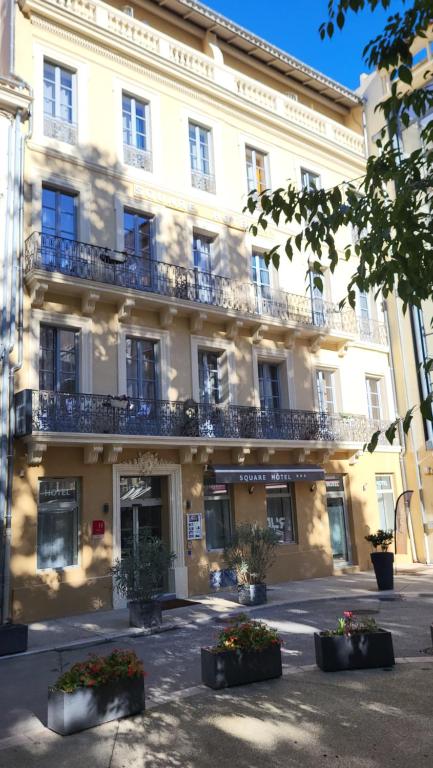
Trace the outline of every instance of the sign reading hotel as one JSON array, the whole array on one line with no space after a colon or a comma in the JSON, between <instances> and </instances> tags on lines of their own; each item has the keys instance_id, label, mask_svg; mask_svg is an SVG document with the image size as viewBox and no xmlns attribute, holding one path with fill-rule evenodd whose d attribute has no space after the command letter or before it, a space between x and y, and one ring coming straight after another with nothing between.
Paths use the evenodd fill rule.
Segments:
<instances>
[{"instance_id":1,"label":"sign reading hotel","mask_svg":"<svg viewBox=\"0 0 433 768\"><path fill-rule=\"evenodd\" d=\"M324 472L322 468L316 465L302 466L303 465L283 466L257 467L253 466L244 468L220 465L210 467L206 482L213 484L218 483L284 483L298 481L307 481L320 480L324 479Z\"/></svg>"}]
</instances>

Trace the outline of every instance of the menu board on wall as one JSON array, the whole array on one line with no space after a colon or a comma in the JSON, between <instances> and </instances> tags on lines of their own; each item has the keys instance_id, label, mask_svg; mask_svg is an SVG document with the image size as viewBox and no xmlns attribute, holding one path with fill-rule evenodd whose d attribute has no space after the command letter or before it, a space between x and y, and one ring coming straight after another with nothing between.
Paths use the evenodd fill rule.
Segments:
<instances>
[{"instance_id":1,"label":"menu board on wall","mask_svg":"<svg viewBox=\"0 0 433 768\"><path fill-rule=\"evenodd\" d=\"M187 537L188 541L198 540L202 539L202 513L191 513L187 515Z\"/></svg>"}]
</instances>

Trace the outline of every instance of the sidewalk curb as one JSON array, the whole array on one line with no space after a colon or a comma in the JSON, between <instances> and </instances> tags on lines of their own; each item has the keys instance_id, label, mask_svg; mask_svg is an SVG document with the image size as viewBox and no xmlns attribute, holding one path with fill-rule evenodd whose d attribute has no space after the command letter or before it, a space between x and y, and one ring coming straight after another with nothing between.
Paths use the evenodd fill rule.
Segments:
<instances>
[{"instance_id":1,"label":"sidewalk curb","mask_svg":"<svg viewBox=\"0 0 433 768\"><path fill-rule=\"evenodd\" d=\"M46 646L28 650L23 653L0 656L0 663L4 660L17 659L25 656L29 656L52 652L65 652L76 649L108 644L121 639L127 639L131 640L162 633L167 631L182 630L192 626L198 626L227 619L234 613L244 613L248 614L254 611L264 611L278 607L294 605L311 602L340 600L344 599L351 600L369 599L379 601L395 598L404 600L420 598L425 593L415 592L407 593L391 590L382 592L374 591L367 591L354 595L349 595L345 593L322 596L300 598L292 601L282 600L270 602L259 606L243 606L233 603L233 608L229 607L226 612L221 612L195 619L178 619L166 624L162 624L158 630L136 629L127 628L123 631L111 634L96 634L87 640L79 640L55 646Z\"/></svg>"}]
</instances>

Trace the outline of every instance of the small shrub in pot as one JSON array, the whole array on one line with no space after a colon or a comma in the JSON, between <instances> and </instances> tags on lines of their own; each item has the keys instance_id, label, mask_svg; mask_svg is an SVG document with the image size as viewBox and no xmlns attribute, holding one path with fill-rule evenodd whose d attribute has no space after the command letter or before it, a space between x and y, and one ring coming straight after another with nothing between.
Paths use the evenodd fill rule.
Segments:
<instances>
[{"instance_id":1,"label":"small shrub in pot","mask_svg":"<svg viewBox=\"0 0 433 768\"><path fill-rule=\"evenodd\" d=\"M256 523L249 523L245 522L236 526L229 545L224 549L224 559L229 569L235 571L237 578L239 603L246 605L256 605L266 602L266 585L265 581L267 573L274 561L279 540L278 534L271 528L260 526Z\"/></svg>"},{"instance_id":2,"label":"small shrub in pot","mask_svg":"<svg viewBox=\"0 0 433 768\"><path fill-rule=\"evenodd\" d=\"M392 590L394 585L393 571L394 553L388 551L389 546L392 544L394 537L393 531L379 529L376 533L365 536L365 539L371 543L375 551L370 554L371 559L375 573L377 584L379 590Z\"/></svg>"},{"instance_id":3,"label":"small shrub in pot","mask_svg":"<svg viewBox=\"0 0 433 768\"><path fill-rule=\"evenodd\" d=\"M159 537L142 536L137 539L131 539L122 553L121 559L117 559L110 571L113 576L114 585L118 592L127 599L129 610L131 626L152 628L161 625L161 605L157 598L164 592L164 579L176 556Z\"/></svg>"}]
</instances>

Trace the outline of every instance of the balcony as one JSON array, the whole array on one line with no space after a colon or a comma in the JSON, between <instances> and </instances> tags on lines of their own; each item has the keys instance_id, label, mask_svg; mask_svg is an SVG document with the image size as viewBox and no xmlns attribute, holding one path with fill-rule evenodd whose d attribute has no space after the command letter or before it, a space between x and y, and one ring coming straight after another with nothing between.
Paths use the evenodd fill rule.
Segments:
<instances>
[{"instance_id":1,"label":"balcony","mask_svg":"<svg viewBox=\"0 0 433 768\"><path fill-rule=\"evenodd\" d=\"M39 274L40 280L54 282L57 291L64 283L59 276L63 275L72 278L74 283L84 293L89 290L88 281L98 283L97 290L101 293L105 289L109 296L125 297L125 292L131 291L134 299L145 298L146 308L151 309L169 303L185 314L206 309L206 313L227 319L243 316L259 325L262 320L271 324L285 334L295 328L306 337L320 338L322 343L332 347L358 338L375 343L386 344L386 330L383 325L360 321L350 309L341 311L337 305L316 297L313 301L307 296L293 294L266 286L240 282L227 277L153 260L144 261L120 251L45 234L33 233L27 240L25 246L25 273L29 282Z\"/></svg>"},{"instance_id":2,"label":"balcony","mask_svg":"<svg viewBox=\"0 0 433 768\"><path fill-rule=\"evenodd\" d=\"M360 415L334 415L313 411L289 410L270 410L247 406L213 406L189 400L184 402L154 401L104 395L72 394L33 390L22 390L15 397L16 419L16 437L34 435L43 436L49 433L62 433L88 435L138 436L161 438L176 438L175 444L185 444L192 440L266 441L313 442L348 444L359 447L370 439L373 432L382 426L377 422L373 422Z\"/></svg>"}]
</instances>

